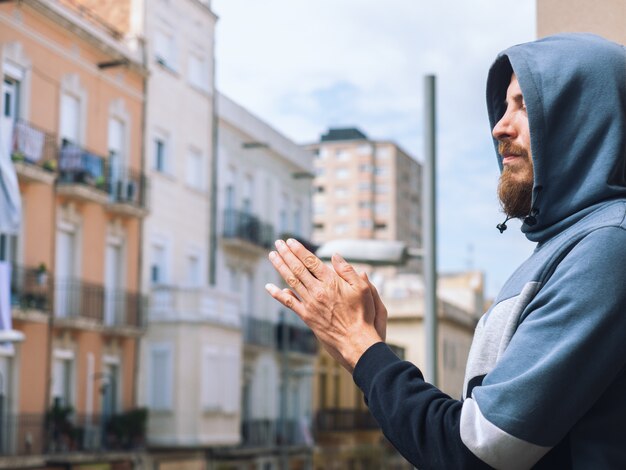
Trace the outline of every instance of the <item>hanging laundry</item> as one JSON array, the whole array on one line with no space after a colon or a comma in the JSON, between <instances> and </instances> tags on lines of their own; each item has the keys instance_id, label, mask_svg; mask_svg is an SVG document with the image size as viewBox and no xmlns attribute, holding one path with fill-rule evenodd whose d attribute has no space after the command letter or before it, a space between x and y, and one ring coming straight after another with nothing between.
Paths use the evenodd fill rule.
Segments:
<instances>
[{"instance_id":1,"label":"hanging laundry","mask_svg":"<svg viewBox=\"0 0 626 470\"><path fill-rule=\"evenodd\" d=\"M45 134L41 131L29 125L24 121L18 120L15 124L13 135L13 145L12 154L19 153L24 156L25 160L34 163L39 162L42 158L45 139Z\"/></svg>"}]
</instances>

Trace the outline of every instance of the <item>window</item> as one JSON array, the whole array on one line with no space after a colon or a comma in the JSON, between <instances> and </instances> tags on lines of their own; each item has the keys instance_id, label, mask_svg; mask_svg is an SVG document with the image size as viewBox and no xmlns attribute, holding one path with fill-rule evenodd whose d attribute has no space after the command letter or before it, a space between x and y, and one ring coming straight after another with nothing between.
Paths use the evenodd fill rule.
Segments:
<instances>
[{"instance_id":1,"label":"window","mask_svg":"<svg viewBox=\"0 0 626 470\"><path fill-rule=\"evenodd\" d=\"M377 184L375 188L375 192L379 194L384 194L389 192L389 186L385 184Z\"/></svg>"},{"instance_id":2,"label":"window","mask_svg":"<svg viewBox=\"0 0 626 470\"><path fill-rule=\"evenodd\" d=\"M314 205L314 215L324 215L325 213L325 204L319 202L315 202Z\"/></svg>"},{"instance_id":3,"label":"window","mask_svg":"<svg viewBox=\"0 0 626 470\"><path fill-rule=\"evenodd\" d=\"M293 214L293 234L297 236L301 234L302 228L302 205L300 201L295 201L295 208Z\"/></svg>"},{"instance_id":4,"label":"window","mask_svg":"<svg viewBox=\"0 0 626 470\"><path fill-rule=\"evenodd\" d=\"M347 179L349 176L349 169L345 168L340 168L335 171L335 175L337 179Z\"/></svg>"},{"instance_id":5,"label":"window","mask_svg":"<svg viewBox=\"0 0 626 470\"><path fill-rule=\"evenodd\" d=\"M315 193L324 193L325 191L325 187L323 186L316 186L315 189Z\"/></svg>"},{"instance_id":6,"label":"window","mask_svg":"<svg viewBox=\"0 0 626 470\"><path fill-rule=\"evenodd\" d=\"M370 182L366 181L360 181L358 185L358 187L359 191L364 192L368 192L372 190L372 185Z\"/></svg>"},{"instance_id":7,"label":"window","mask_svg":"<svg viewBox=\"0 0 626 470\"><path fill-rule=\"evenodd\" d=\"M194 53L189 54L188 70L189 80L190 84L202 90L209 91L209 79L208 62L205 57Z\"/></svg>"},{"instance_id":8,"label":"window","mask_svg":"<svg viewBox=\"0 0 626 470\"><path fill-rule=\"evenodd\" d=\"M330 151L326 148L320 148L319 151L319 158L322 159L326 159L329 155Z\"/></svg>"},{"instance_id":9,"label":"window","mask_svg":"<svg viewBox=\"0 0 626 470\"><path fill-rule=\"evenodd\" d=\"M349 207L347 204L339 204L341 205L337 205L335 209L337 215L342 215L340 216L347 215L349 211Z\"/></svg>"},{"instance_id":10,"label":"window","mask_svg":"<svg viewBox=\"0 0 626 470\"><path fill-rule=\"evenodd\" d=\"M382 176L384 176L388 174L388 168L386 167L376 166L374 169L374 171L375 175ZM408 175L404 174L404 175L408 180Z\"/></svg>"},{"instance_id":11,"label":"window","mask_svg":"<svg viewBox=\"0 0 626 470\"><path fill-rule=\"evenodd\" d=\"M154 139L154 159L153 166L156 171L163 173L167 173L169 170L169 143L167 137L164 135L156 135Z\"/></svg>"},{"instance_id":12,"label":"window","mask_svg":"<svg viewBox=\"0 0 626 470\"><path fill-rule=\"evenodd\" d=\"M65 93L61 94L61 111L60 134L61 139L64 141L76 144L80 144L80 101L78 97Z\"/></svg>"},{"instance_id":13,"label":"window","mask_svg":"<svg viewBox=\"0 0 626 470\"><path fill-rule=\"evenodd\" d=\"M367 156L371 154L371 146L368 144L360 144L357 149L357 153L362 156Z\"/></svg>"},{"instance_id":14,"label":"window","mask_svg":"<svg viewBox=\"0 0 626 470\"><path fill-rule=\"evenodd\" d=\"M348 189L345 187L337 187L334 192L336 197L347 197L349 193Z\"/></svg>"},{"instance_id":15,"label":"window","mask_svg":"<svg viewBox=\"0 0 626 470\"><path fill-rule=\"evenodd\" d=\"M368 201L359 201L359 208L362 209L371 209L372 205L372 203Z\"/></svg>"},{"instance_id":16,"label":"window","mask_svg":"<svg viewBox=\"0 0 626 470\"><path fill-rule=\"evenodd\" d=\"M204 178L203 157L201 152L195 149L190 149L187 158L187 183L191 188L199 190L204 189Z\"/></svg>"},{"instance_id":17,"label":"window","mask_svg":"<svg viewBox=\"0 0 626 470\"><path fill-rule=\"evenodd\" d=\"M349 228L348 224L339 224L335 225L335 234L340 235L344 234L348 232Z\"/></svg>"},{"instance_id":18,"label":"window","mask_svg":"<svg viewBox=\"0 0 626 470\"><path fill-rule=\"evenodd\" d=\"M313 226L314 230L324 230L324 224L322 223L315 223Z\"/></svg>"},{"instance_id":19,"label":"window","mask_svg":"<svg viewBox=\"0 0 626 470\"><path fill-rule=\"evenodd\" d=\"M246 175L244 179L243 191L242 208L243 212L247 214L253 214L254 189L254 181L252 175Z\"/></svg>"},{"instance_id":20,"label":"window","mask_svg":"<svg viewBox=\"0 0 626 470\"><path fill-rule=\"evenodd\" d=\"M206 346L203 351L202 372L202 406L204 410L211 411L222 411L226 413L232 413L236 412L239 406L239 397L237 392L240 388L239 372L240 368L240 364L239 353L234 349L219 349L215 346Z\"/></svg>"},{"instance_id":21,"label":"window","mask_svg":"<svg viewBox=\"0 0 626 470\"><path fill-rule=\"evenodd\" d=\"M164 245L158 244L154 244L152 248L151 276L151 281L153 285L164 284L166 281L166 249Z\"/></svg>"},{"instance_id":22,"label":"window","mask_svg":"<svg viewBox=\"0 0 626 470\"><path fill-rule=\"evenodd\" d=\"M199 256L195 255L189 255L187 258L187 282L190 287L196 287L200 286L201 282L200 265L200 261Z\"/></svg>"},{"instance_id":23,"label":"window","mask_svg":"<svg viewBox=\"0 0 626 470\"><path fill-rule=\"evenodd\" d=\"M55 356L53 364L52 379L52 399L54 404L65 407L73 405L73 394L72 390L74 367L74 362L71 351L55 351Z\"/></svg>"},{"instance_id":24,"label":"window","mask_svg":"<svg viewBox=\"0 0 626 470\"><path fill-rule=\"evenodd\" d=\"M383 160L389 159L391 157L392 153L392 148L390 147L378 147L376 150L376 158Z\"/></svg>"},{"instance_id":25,"label":"window","mask_svg":"<svg viewBox=\"0 0 626 470\"><path fill-rule=\"evenodd\" d=\"M373 225L373 224L372 220L366 219L361 219L359 222L359 227L365 229L372 229Z\"/></svg>"},{"instance_id":26,"label":"window","mask_svg":"<svg viewBox=\"0 0 626 470\"><path fill-rule=\"evenodd\" d=\"M385 202L377 202L375 205L375 210L376 214L387 214L389 211L389 204Z\"/></svg>"},{"instance_id":27,"label":"window","mask_svg":"<svg viewBox=\"0 0 626 470\"><path fill-rule=\"evenodd\" d=\"M171 346L166 344L155 344L150 347L149 359L148 396L148 406L154 410L168 410L172 408L173 367L172 352Z\"/></svg>"},{"instance_id":28,"label":"window","mask_svg":"<svg viewBox=\"0 0 626 470\"><path fill-rule=\"evenodd\" d=\"M321 167L319 167L315 169L315 174L317 177L324 176L325 172L325 168Z\"/></svg>"},{"instance_id":29,"label":"window","mask_svg":"<svg viewBox=\"0 0 626 470\"><path fill-rule=\"evenodd\" d=\"M20 82L11 78L5 77L3 84L3 116L13 121L15 121L19 116L19 103L18 103L20 92Z\"/></svg>"},{"instance_id":30,"label":"window","mask_svg":"<svg viewBox=\"0 0 626 470\"><path fill-rule=\"evenodd\" d=\"M175 44L173 36L161 30L157 30L155 36L155 41L154 45L155 49L155 58L158 63L171 69L175 69Z\"/></svg>"},{"instance_id":31,"label":"window","mask_svg":"<svg viewBox=\"0 0 626 470\"><path fill-rule=\"evenodd\" d=\"M370 164L360 164L359 167L359 171L363 173L368 173L372 172L372 165Z\"/></svg>"},{"instance_id":32,"label":"window","mask_svg":"<svg viewBox=\"0 0 626 470\"><path fill-rule=\"evenodd\" d=\"M343 149L340 149L336 150L335 156L338 161L345 161L349 159L350 155L350 154L347 150Z\"/></svg>"}]
</instances>

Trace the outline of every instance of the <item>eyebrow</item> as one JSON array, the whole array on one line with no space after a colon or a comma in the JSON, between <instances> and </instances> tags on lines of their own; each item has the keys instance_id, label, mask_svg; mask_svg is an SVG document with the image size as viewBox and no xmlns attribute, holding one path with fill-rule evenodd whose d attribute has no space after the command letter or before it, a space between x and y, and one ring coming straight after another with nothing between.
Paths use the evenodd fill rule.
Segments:
<instances>
[{"instance_id":1,"label":"eyebrow","mask_svg":"<svg viewBox=\"0 0 626 470\"><path fill-rule=\"evenodd\" d=\"M520 103L524 101L523 95L520 93L519 93L512 96L513 101ZM506 99L504 101L505 106L509 107L508 106L509 104L509 101L510 100Z\"/></svg>"}]
</instances>

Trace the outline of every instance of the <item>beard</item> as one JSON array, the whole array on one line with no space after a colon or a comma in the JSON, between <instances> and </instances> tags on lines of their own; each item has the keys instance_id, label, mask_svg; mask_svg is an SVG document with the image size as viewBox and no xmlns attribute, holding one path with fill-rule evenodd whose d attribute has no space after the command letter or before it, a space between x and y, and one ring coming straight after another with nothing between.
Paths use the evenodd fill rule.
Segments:
<instances>
[{"instance_id":1,"label":"beard","mask_svg":"<svg viewBox=\"0 0 626 470\"><path fill-rule=\"evenodd\" d=\"M501 174L498 187L498 195L503 210L506 215L511 218L521 218L526 216L530 213L531 207L533 185L534 185L532 160L528 151L523 148L510 143L501 141L499 145L499 153L502 155L506 153L510 153L519 155L513 163L505 165Z\"/></svg>"}]
</instances>

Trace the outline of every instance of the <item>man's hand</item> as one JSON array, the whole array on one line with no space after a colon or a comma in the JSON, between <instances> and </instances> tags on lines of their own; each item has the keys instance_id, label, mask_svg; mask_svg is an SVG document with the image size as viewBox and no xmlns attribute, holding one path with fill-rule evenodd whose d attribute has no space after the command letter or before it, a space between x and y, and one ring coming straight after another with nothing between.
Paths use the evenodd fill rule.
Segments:
<instances>
[{"instance_id":1,"label":"man's hand","mask_svg":"<svg viewBox=\"0 0 626 470\"><path fill-rule=\"evenodd\" d=\"M273 265L291 288L282 290L271 284L265 285L268 292L277 300L300 316L326 348L345 368L352 372L359 358L371 345L384 339L386 326L386 311L377 293L366 276L358 275L354 268L338 255L334 255L331 261L334 271L294 239L289 239L286 243L281 240L276 241L277 252L271 252L269 257ZM380 319L376 310L382 306Z\"/></svg>"}]
</instances>

